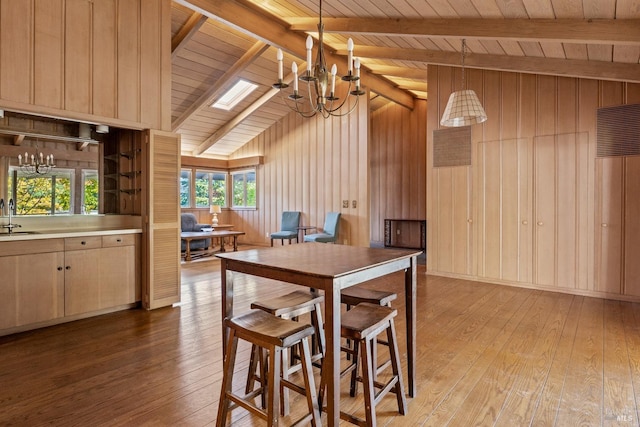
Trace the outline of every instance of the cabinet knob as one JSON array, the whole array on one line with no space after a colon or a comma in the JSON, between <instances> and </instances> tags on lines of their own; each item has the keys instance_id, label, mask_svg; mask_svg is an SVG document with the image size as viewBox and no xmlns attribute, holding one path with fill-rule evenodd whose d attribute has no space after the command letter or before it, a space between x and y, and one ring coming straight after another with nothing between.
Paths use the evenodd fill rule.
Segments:
<instances>
[{"instance_id":1,"label":"cabinet knob","mask_svg":"<svg viewBox=\"0 0 640 427\"><path fill-rule=\"evenodd\" d=\"M538 227L539 226L542 226L544 224L542 223L544 222L541 221L537 222Z\"/></svg>"},{"instance_id":2,"label":"cabinet knob","mask_svg":"<svg viewBox=\"0 0 640 427\"><path fill-rule=\"evenodd\" d=\"M528 221L527 220L523 220L522 223L522 225L528 225Z\"/></svg>"},{"instance_id":3,"label":"cabinet knob","mask_svg":"<svg viewBox=\"0 0 640 427\"><path fill-rule=\"evenodd\" d=\"M81 245L86 245L86 241L81 241Z\"/></svg>"},{"instance_id":4,"label":"cabinet knob","mask_svg":"<svg viewBox=\"0 0 640 427\"><path fill-rule=\"evenodd\" d=\"M65 268L66 270L70 270L72 268L70 266L66 266Z\"/></svg>"},{"instance_id":5,"label":"cabinet knob","mask_svg":"<svg viewBox=\"0 0 640 427\"><path fill-rule=\"evenodd\" d=\"M119 238L117 239L116 240L117 243L121 243L122 241L123 240Z\"/></svg>"},{"instance_id":6,"label":"cabinet knob","mask_svg":"<svg viewBox=\"0 0 640 427\"><path fill-rule=\"evenodd\" d=\"M471 223L474 221L472 219L468 219L468 223L472 224Z\"/></svg>"},{"instance_id":7,"label":"cabinet knob","mask_svg":"<svg viewBox=\"0 0 640 427\"><path fill-rule=\"evenodd\" d=\"M607 223L603 223L600 225L604 228L607 228L608 226L608 224Z\"/></svg>"},{"instance_id":8,"label":"cabinet knob","mask_svg":"<svg viewBox=\"0 0 640 427\"><path fill-rule=\"evenodd\" d=\"M57 268L58 271L62 271L63 269L63 267L59 266Z\"/></svg>"}]
</instances>

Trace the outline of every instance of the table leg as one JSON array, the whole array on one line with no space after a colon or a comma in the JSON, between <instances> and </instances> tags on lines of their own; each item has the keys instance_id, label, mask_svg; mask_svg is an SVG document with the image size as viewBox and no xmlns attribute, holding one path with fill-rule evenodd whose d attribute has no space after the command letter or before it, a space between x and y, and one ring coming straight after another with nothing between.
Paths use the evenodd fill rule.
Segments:
<instances>
[{"instance_id":1,"label":"table leg","mask_svg":"<svg viewBox=\"0 0 640 427\"><path fill-rule=\"evenodd\" d=\"M338 286L334 284L330 287L325 287L325 324L325 338L327 347L325 357L323 361L323 373L327 387L327 397L326 402L327 406L328 426L338 426L340 421L340 315L340 290Z\"/></svg>"},{"instance_id":2,"label":"table leg","mask_svg":"<svg viewBox=\"0 0 640 427\"><path fill-rule=\"evenodd\" d=\"M190 261L192 260L191 256L190 245L190 239L185 239L186 243L186 250L185 259L186 261Z\"/></svg>"},{"instance_id":3,"label":"table leg","mask_svg":"<svg viewBox=\"0 0 640 427\"><path fill-rule=\"evenodd\" d=\"M226 349L228 333L224 320L233 316L233 297L234 291L233 272L227 270L227 260L221 258L221 291L222 307L221 311L222 319L222 338L223 359L226 354L227 348Z\"/></svg>"},{"instance_id":4,"label":"table leg","mask_svg":"<svg viewBox=\"0 0 640 427\"><path fill-rule=\"evenodd\" d=\"M408 368L408 393L410 397L415 397L416 393L416 373L415 366L417 354L416 353L416 306L417 292L416 288L417 276L417 256L412 256L410 263L410 268L405 270L405 288L406 326L406 333Z\"/></svg>"}]
</instances>

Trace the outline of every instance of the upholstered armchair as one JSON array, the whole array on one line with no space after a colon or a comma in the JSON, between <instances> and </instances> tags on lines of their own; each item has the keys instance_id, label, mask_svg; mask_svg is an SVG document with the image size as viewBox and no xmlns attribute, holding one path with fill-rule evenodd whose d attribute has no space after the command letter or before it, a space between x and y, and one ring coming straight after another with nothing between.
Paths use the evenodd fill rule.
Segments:
<instances>
[{"instance_id":1,"label":"upholstered armchair","mask_svg":"<svg viewBox=\"0 0 640 427\"><path fill-rule=\"evenodd\" d=\"M295 211L285 211L282 213L281 226L280 231L276 232L270 234L271 246L273 246L273 241L276 239L280 239L282 244L284 243L284 239L288 239L290 245L292 239L295 239L297 244L299 242L298 237L299 232L298 228L300 222L301 212Z\"/></svg>"},{"instance_id":2,"label":"upholstered armchair","mask_svg":"<svg viewBox=\"0 0 640 427\"><path fill-rule=\"evenodd\" d=\"M192 213L181 213L181 232L201 232L203 227L211 228L211 224L198 224L196 216ZM205 249L210 247L211 243L211 239L201 239L197 240L192 240L190 243L190 250ZM186 245L185 241L181 241L181 251L186 251Z\"/></svg>"},{"instance_id":3,"label":"upholstered armchair","mask_svg":"<svg viewBox=\"0 0 640 427\"><path fill-rule=\"evenodd\" d=\"M341 214L336 212L330 212L326 214L325 221L322 232L313 234L305 235L304 238L304 242L336 243L338 233L340 218Z\"/></svg>"}]
</instances>

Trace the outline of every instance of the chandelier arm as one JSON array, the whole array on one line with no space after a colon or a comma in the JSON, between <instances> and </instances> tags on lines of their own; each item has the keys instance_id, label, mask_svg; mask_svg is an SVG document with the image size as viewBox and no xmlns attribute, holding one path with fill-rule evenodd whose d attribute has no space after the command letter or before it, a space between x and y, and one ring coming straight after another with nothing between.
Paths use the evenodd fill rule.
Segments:
<instances>
[{"instance_id":1,"label":"chandelier arm","mask_svg":"<svg viewBox=\"0 0 640 427\"><path fill-rule=\"evenodd\" d=\"M293 100L280 91L281 98L286 106L291 110L297 113L305 118L310 118L316 115L317 112L314 110L304 111L299 108L299 102Z\"/></svg>"}]
</instances>

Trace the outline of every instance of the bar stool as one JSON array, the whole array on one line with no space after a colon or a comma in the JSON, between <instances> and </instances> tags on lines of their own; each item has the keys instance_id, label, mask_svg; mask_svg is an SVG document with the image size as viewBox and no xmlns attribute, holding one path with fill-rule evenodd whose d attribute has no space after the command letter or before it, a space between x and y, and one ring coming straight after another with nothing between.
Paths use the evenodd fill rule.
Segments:
<instances>
[{"instance_id":1,"label":"bar stool","mask_svg":"<svg viewBox=\"0 0 640 427\"><path fill-rule=\"evenodd\" d=\"M341 322L341 337L349 339L355 342L353 348L342 347L342 350L352 354L353 361L340 374L341 378L351 372L351 396L355 396L356 392L354 386L360 365L361 366L365 405L365 411L366 421L352 415L341 411L340 418L344 420L358 425L371 427L376 425L376 418L375 407L385 395L391 391L395 393L400 414L405 415L406 401L404 390L394 323L394 318L397 314L397 310L384 306L367 303L360 303L342 315ZM374 380L374 372L371 349L373 341L377 335L386 331L389 347L392 375L386 385ZM322 409L326 383L323 375L319 395L319 404Z\"/></svg>"},{"instance_id":2,"label":"bar stool","mask_svg":"<svg viewBox=\"0 0 640 427\"><path fill-rule=\"evenodd\" d=\"M346 305L347 312L352 307L364 302L384 306L390 307L393 300L397 299L397 294L389 291L383 291L364 288L360 286L352 286L341 291L341 302ZM385 340L379 339L376 341L372 341L372 359L376 368L374 372L374 380L377 376L377 374L388 367L390 360L386 360L383 364L377 365L377 347L376 343L389 346ZM347 359L350 360L350 354L347 352ZM346 346L350 347L349 339ZM352 387L357 387L357 385L352 385Z\"/></svg>"},{"instance_id":3,"label":"bar stool","mask_svg":"<svg viewBox=\"0 0 640 427\"><path fill-rule=\"evenodd\" d=\"M311 347L312 351L311 361L320 367L326 348L324 329L320 304L324 301L324 297L320 295L314 295L307 291L297 290L285 295L265 300L253 302L250 308L261 310L275 316L285 319L297 320L299 316L309 313L314 330ZM247 394L254 390L256 381L261 387L265 386L262 378L266 378L266 361L263 353L258 346L252 345L251 354L245 390ZM292 348L290 359L287 352L282 352L282 377L287 380L290 375L298 371L302 366L300 362L300 355L295 353L295 348ZM289 406L289 395L288 390L284 390L281 396L281 407L283 415L287 415ZM263 408L265 404L263 395Z\"/></svg>"},{"instance_id":4,"label":"bar stool","mask_svg":"<svg viewBox=\"0 0 640 427\"><path fill-rule=\"evenodd\" d=\"M313 334L314 328L310 325L277 317L260 310L253 310L245 314L225 320L225 325L229 330L227 352L224 362L224 373L216 426L221 427L225 426L229 411L239 406L266 420L268 426L278 425L280 417L280 388L284 386L306 396L309 412L294 424L300 424L310 422L313 427L321 427L319 410L312 369L308 337ZM242 396L232 393L232 384L238 341L242 339L267 350L270 354L267 380L260 388ZM304 388L282 378L281 354L294 346L299 346L304 382ZM266 408L259 408L252 401L258 394L267 395Z\"/></svg>"}]
</instances>

